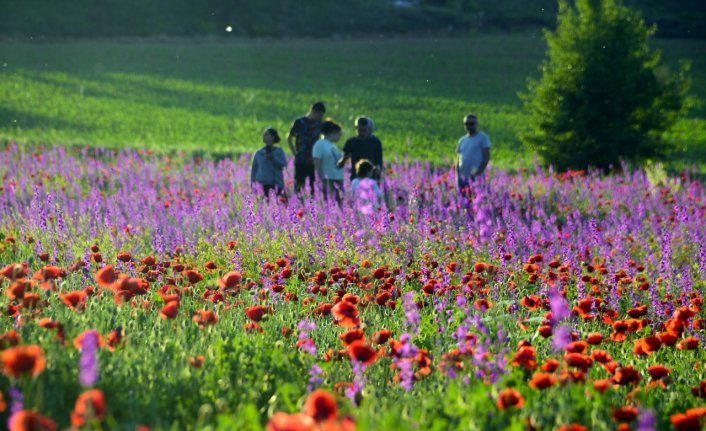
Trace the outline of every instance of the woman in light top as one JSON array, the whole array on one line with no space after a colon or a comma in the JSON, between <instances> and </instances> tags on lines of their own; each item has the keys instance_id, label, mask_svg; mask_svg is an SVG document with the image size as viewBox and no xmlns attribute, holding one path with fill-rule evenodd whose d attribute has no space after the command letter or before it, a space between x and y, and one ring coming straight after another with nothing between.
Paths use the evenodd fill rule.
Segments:
<instances>
[{"instance_id":1,"label":"woman in light top","mask_svg":"<svg viewBox=\"0 0 706 431\"><path fill-rule=\"evenodd\" d=\"M278 196L285 196L285 189L283 175L283 170L286 165L286 157L284 151L280 148L274 146L281 140L276 130L270 127L263 132L262 139L265 146L255 153L252 160L251 175L251 184L260 184L266 197L272 191Z\"/></svg>"},{"instance_id":2,"label":"woman in light top","mask_svg":"<svg viewBox=\"0 0 706 431\"><path fill-rule=\"evenodd\" d=\"M341 156L340 150L336 147L335 143L339 141L342 134L342 130L340 125L330 120L326 120L321 127L321 132L322 138L315 143L312 151L317 179L321 182L324 199L334 198L340 206L343 194L343 181L344 169L338 167L337 163Z\"/></svg>"},{"instance_id":3,"label":"woman in light top","mask_svg":"<svg viewBox=\"0 0 706 431\"><path fill-rule=\"evenodd\" d=\"M379 208L383 197L382 193L378 185L373 176L375 168L372 162L366 159L362 159L357 162L355 167L356 171L356 178L351 181L351 195L356 209L363 214L370 215Z\"/></svg>"}]
</instances>

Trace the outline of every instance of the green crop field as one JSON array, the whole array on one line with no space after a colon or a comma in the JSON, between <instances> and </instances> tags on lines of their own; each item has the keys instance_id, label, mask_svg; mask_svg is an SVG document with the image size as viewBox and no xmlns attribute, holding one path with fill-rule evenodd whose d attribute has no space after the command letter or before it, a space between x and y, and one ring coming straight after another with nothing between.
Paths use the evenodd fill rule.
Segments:
<instances>
[{"instance_id":1,"label":"green crop field","mask_svg":"<svg viewBox=\"0 0 706 431\"><path fill-rule=\"evenodd\" d=\"M58 41L46 42L7 40L0 42L0 139L28 143L148 148L163 151L183 150L216 153L246 153L260 146L260 131L269 124L284 132L293 118L304 113L313 101L324 100L330 116L344 124L345 137L354 133L352 122L356 115L367 114L376 121L376 133L383 142L388 156L404 156L442 162L452 155L457 139L462 135L461 116L475 111L493 143L493 160L496 166L515 167L532 164L532 153L522 147L516 136L526 121L517 93L525 89L528 76L537 76L545 45L540 32L521 35L486 35L463 38L417 38L330 40L242 40L238 39ZM679 152L673 156L675 163L706 161L706 46L699 40L657 40L653 44L662 50L665 64L676 64L680 58L692 61L692 93L695 106L668 136L679 145Z\"/></svg>"}]
</instances>

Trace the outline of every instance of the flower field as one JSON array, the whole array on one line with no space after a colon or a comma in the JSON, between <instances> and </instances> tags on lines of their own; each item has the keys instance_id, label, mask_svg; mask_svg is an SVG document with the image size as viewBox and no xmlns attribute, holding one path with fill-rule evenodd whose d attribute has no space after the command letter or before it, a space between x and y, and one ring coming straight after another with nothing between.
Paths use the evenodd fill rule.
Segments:
<instances>
[{"instance_id":1,"label":"flower field","mask_svg":"<svg viewBox=\"0 0 706 431\"><path fill-rule=\"evenodd\" d=\"M474 184L470 200L459 198L453 171L406 160L394 162L386 173L387 207L367 215L310 197L266 200L250 190L248 159L215 161L161 156L129 150L26 148L10 143L0 148L0 344L3 374L0 378L0 419L13 430L66 429L419 430L702 430L706 419L706 312L703 305L706 268L706 187L687 175L662 181L640 170L607 176L582 171L559 175L538 169L513 174L493 169L487 182Z\"/></svg>"}]
</instances>

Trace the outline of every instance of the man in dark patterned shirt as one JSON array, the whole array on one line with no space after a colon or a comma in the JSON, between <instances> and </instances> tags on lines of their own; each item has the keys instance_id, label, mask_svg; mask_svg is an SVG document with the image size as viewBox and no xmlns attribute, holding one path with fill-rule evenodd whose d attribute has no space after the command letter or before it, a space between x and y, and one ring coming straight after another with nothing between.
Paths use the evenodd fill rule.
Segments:
<instances>
[{"instance_id":1,"label":"man in dark patterned shirt","mask_svg":"<svg viewBox=\"0 0 706 431\"><path fill-rule=\"evenodd\" d=\"M295 191L298 193L305 184L308 178L312 196L314 192L315 176L315 170L312 152L314 144L320 137L320 131L323 117L325 113L325 105L321 102L316 102L311 107L307 115L296 119L293 123L291 127L287 138L290 149L294 155L295 159L295 171L294 175L295 183Z\"/></svg>"}]
</instances>

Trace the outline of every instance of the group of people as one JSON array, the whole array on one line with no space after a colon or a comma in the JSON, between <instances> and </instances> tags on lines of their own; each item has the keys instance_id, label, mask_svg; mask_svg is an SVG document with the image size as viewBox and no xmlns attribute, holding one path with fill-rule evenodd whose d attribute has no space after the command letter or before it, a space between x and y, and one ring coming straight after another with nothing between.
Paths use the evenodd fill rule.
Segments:
<instances>
[{"instance_id":1,"label":"group of people","mask_svg":"<svg viewBox=\"0 0 706 431\"><path fill-rule=\"evenodd\" d=\"M324 119L326 108L322 102L315 102L307 114L294 120L287 136L287 141L294 158L294 177L295 193L301 193L308 183L312 196L319 183L324 199L334 199L340 206L344 199L344 168L350 160L350 195L355 205L363 212L373 211L380 207L384 196L380 188L383 169L383 154L382 143L373 133L373 120L362 115L355 120L356 135L346 141L341 150L336 146L342 136L342 126L331 119ZM469 115L464 118L464 124L467 134L459 140L456 151L457 157L458 188L461 193L468 193L470 183L483 174L490 159L490 141L487 134L478 130L478 121L476 115ZM283 170L287 163L285 152L275 145L282 141L276 129L269 127L262 134L264 146L252 156L251 184L259 184L266 196L272 193L286 198Z\"/></svg>"}]
</instances>

